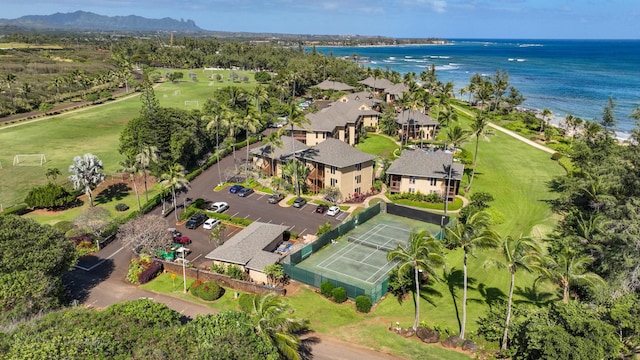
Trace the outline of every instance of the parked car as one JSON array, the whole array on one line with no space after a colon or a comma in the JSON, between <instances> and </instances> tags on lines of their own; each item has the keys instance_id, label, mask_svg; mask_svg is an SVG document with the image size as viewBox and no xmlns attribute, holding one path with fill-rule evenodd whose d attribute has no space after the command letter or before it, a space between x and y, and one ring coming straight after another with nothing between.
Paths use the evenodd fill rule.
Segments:
<instances>
[{"instance_id":1,"label":"parked car","mask_svg":"<svg viewBox=\"0 0 640 360\"><path fill-rule=\"evenodd\" d=\"M284 195L277 193L275 193L270 196L269 197L267 201L271 204L276 204L281 201L284 197Z\"/></svg>"},{"instance_id":2,"label":"parked car","mask_svg":"<svg viewBox=\"0 0 640 360\"><path fill-rule=\"evenodd\" d=\"M229 192L234 194L238 192L242 189L245 188L241 185L236 185L238 184L234 185L229 188Z\"/></svg>"},{"instance_id":3,"label":"parked car","mask_svg":"<svg viewBox=\"0 0 640 360\"><path fill-rule=\"evenodd\" d=\"M173 238L173 243L178 244L184 245L189 244L192 242L189 237L183 236L178 236Z\"/></svg>"},{"instance_id":4,"label":"parked car","mask_svg":"<svg viewBox=\"0 0 640 360\"><path fill-rule=\"evenodd\" d=\"M185 226L189 229L195 229L199 227L208 218L206 214L202 213L196 213L190 217Z\"/></svg>"},{"instance_id":5,"label":"parked car","mask_svg":"<svg viewBox=\"0 0 640 360\"><path fill-rule=\"evenodd\" d=\"M307 201L303 198L301 197L299 197L295 199L293 203L293 207L297 208L301 208L305 205Z\"/></svg>"},{"instance_id":6,"label":"parked car","mask_svg":"<svg viewBox=\"0 0 640 360\"><path fill-rule=\"evenodd\" d=\"M204 222L203 227L206 230L210 230L212 229L219 224L220 224L220 220L212 218L209 218Z\"/></svg>"},{"instance_id":7,"label":"parked car","mask_svg":"<svg viewBox=\"0 0 640 360\"><path fill-rule=\"evenodd\" d=\"M338 206L331 206L327 211L327 215L330 216L335 216L340 213L341 210L340 209Z\"/></svg>"},{"instance_id":8,"label":"parked car","mask_svg":"<svg viewBox=\"0 0 640 360\"><path fill-rule=\"evenodd\" d=\"M215 202L210 205L209 210L216 213L220 213L226 211L229 207L228 203L224 202Z\"/></svg>"},{"instance_id":9,"label":"parked car","mask_svg":"<svg viewBox=\"0 0 640 360\"><path fill-rule=\"evenodd\" d=\"M316 213L320 213L322 214L326 212L329 208L329 206L324 204L320 204L319 206L318 204L315 210Z\"/></svg>"},{"instance_id":10,"label":"parked car","mask_svg":"<svg viewBox=\"0 0 640 360\"><path fill-rule=\"evenodd\" d=\"M254 191L253 189L249 188L241 188L237 193L238 196L241 197L246 197L253 193Z\"/></svg>"}]
</instances>

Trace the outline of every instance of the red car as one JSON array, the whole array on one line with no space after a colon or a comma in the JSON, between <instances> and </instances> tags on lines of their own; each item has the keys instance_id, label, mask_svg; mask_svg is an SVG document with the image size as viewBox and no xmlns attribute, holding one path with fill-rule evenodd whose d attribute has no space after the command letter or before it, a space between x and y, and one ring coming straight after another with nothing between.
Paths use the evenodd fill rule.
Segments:
<instances>
[{"instance_id":1,"label":"red car","mask_svg":"<svg viewBox=\"0 0 640 360\"><path fill-rule=\"evenodd\" d=\"M316 213L320 213L322 214L326 212L329 208L329 206L327 205L321 204L317 206L315 210Z\"/></svg>"},{"instance_id":2,"label":"red car","mask_svg":"<svg viewBox=\"0 0 640 360\"><path fill-rule=\"evenodd\" d=\"M173 238L173 241L174 243L183 245L190 244L191 242L190 238L185 236L177 236Z\"/></svg>"}]
</instances>

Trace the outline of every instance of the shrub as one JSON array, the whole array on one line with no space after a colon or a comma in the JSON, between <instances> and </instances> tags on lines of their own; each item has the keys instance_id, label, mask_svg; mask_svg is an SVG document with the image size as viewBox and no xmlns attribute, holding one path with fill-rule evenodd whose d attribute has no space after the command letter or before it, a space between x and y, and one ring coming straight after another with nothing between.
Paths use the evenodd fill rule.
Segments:
<instances>
[{"instance_id":1,"label":"shrub","mask_svg":"<svg viewBox=\"0 0 640 360\"><path fill-rule=\"evenodd\" d=\"M25 199L25 203L32 208L49 208L64 207L76 201L76 194L69 191L60 185L49 183L48 184L32 188Z\"/></svg>"},{"instance_id":2,"label":"shrub","mask_svg":"<svg viewBox=\"0 0 640 360\"><path fill-rule=\"evenodd\" d=\"M64 221L60 221L54 224L53 227L63 233L65 233L70 230L73 226L73 224L72 222L67 220L62 220Z\"/></svg>"},{"instance_id":3,"label":"shrub","mask_svg":"<svg viewBox=\"0 0 640 360\"><path fill-rule=\"evenodd\" d=\"M551 157L552 160L556 161L563 157L563 154L562 154L558 152L554 152Z\"/></svg>"},{"instance_id":4,"label":"shrub","mask_svg":"<svg viewBox=\"0 0 640 360\"><path fill-rule=\"evenodd\" d=\"M328 232L331 231L332 227L331 223L328 221L325 222L325 223L318 226L317 231L317 235L319 236Z\"/></svg>"},{"instance_id":5,"label":"shrub","mask_svg":"<svg viewBox=\"0 0 640 360\"><path fill-rule=\"evenodd\" d=\"M330 298L332 297L332 293L335 287L332 283L328 281L323 281L325 282L322 282L320 287L320 291L322 295L328 298Z\"/></svg>"},{"instance_id":6,"label":"shrub","mask_svg":"<svg viewBox=\"0 0 640 360\"><path fill-rule=\"evenodd\" d=\"M240 267L236 265L230 265L226 267L225 274L234 279L241 280L245 279L244 278L244 273Z\"/></svg>"},{"instance_id":7,"label":"shrub","mask_svg":"<svg viewBox=\"0 0 640 360\"><path fill-rule=\"evenodd\" d=\"M254 221L252 220L243 218L235 217L230 219L231 223L245 227L249 225Z\"/></svg>"},{"instance_id":8,"label":"shrub","mask_svg":"<svg viewBox=\"0 0 640 360\"><path fill-rule=\"evenodd\" d=\"M135 258L130 261L128 272L125 279L131 283L137 284L139 280L138 280L140 275L144 270L144 269L148 267L151 262L149 256L140 256L139 258Z\"/></svg>"},{"instance_id":9,"label":"shrub","mask_svg":"<svg viewBox=\"0 0 640 360\"><path fill-rule=\"evenodd\" d=\"M129 209L129 206L127 204L123 203L119 203L115 205L115 210L120 211L125 211Z\"/></svg>"},{"instance_id":10,"label":"shrub","mask_svg":"<svg viewBox=\"0 0 640 360\"><path fill-rule=\"evenodd\" d=\"M204 209L206 205L206 201L203 199L202 198L198 198L190 205L199 209Z\"/></svg>"},{"instance_id":11,"label":"shrub","mask_svg":"<svg viewBox=\"0 0 640 360\"><path fill-rule=\"evenodd\" d=\"M338 303L342 303L346 301L347 299L347 294L345 288L341 287L336 287L338 288L334 288L332 292L333 300Z\"/></svg>"},{"instance_id":12,"label":"shrub","mask_svg":"<svg viewBox=\"0 0 640 360\"><path fill-rule=\"evenodd\" d=\"M368 296L364 295L360 295L355 298L356 308L358 312L364 313L368 313L371 309L372 305L372 301L371 300Z\"/></svg>"},{"instance_id":13,"label":"shrub","mask_svg":"<svg viewBox=\"0 0 640 360\"><path fill-rule=\"evenodd\" d=\"M205 282L196 286L192 285L190 290L193 295L207 301L212 301L216 300L222 296L223 290L217 283L213 282Z\"/></svg>"},{"instance_id":14,"label":"shrub","mask_svg":"<svg viewBox=\"0 0 640 360\"><path fill-rule=\"evenodd\" d=\"M225 270L224 266L223 266L219 264L213 263L210 268L211 271L220 274L225 274Z\"/></svg>"},{"instance_id":15,"label":"shrub","mask_svg":"<svg viewBox=\"0 0 640 360\"><path fill-rule=\"evenodd\" d=\"M138 281L140 284L144 284L150 281L162 271L163 267L161 263L156 261L154 261L138 276Z\"/></svg>"}]
</instances>

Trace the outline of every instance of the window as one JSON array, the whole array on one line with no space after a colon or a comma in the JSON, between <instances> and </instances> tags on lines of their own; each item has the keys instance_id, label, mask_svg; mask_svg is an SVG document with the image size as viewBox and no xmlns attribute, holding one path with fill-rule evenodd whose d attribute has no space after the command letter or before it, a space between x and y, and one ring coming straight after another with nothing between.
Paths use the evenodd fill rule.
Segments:
<instances>
[{"instance_id":1,"label":"window","mask_svg":"<svg viewBox=\"0 0 640 360\"><path fill-rule=\"evenodd\" d=\"M430 185L432 186L436 186L437 184L437 179L435 178L430 178Z\"/></svg>"},{"instance_id":2,"label":"window","mask_svg":"<svg viewBox=\"0 0 640 360\"><path fill-rule=\"evenodd\" d=\"M330 185L331 187L335 187L336 186L338 181L336 180L338 179L331 178L330 181Z\"/></svg>"},{"instance_id":3,"label":"window","mask_svg":"<svg viewBox=\"0 0 640 360\"><path fill-rule=\"evenodd\" d=\"M409 179L409 183L411 184L415 184L416 178L417 177L411 176Z\"/></svg>"},{"instance_id":4,"label":"window","mask_svg":"<svg viewBox=\"0 0 640 360\"><path fill-rule=\"evenodd\" d=\"M362 165L363 164L359 163L355 165L356 170L359 171L361 170L362 166Z\"/></svg>"},{"instance_id":5,"label":"window","mask_svg":"<svg viewBox=\"0 0 640 360\"><path fill-rule=\"evenodd\" d=\"M415 188L410 188L408 189L410 194L416 193L415 192Z\"/></svg>"},{"instance_id":6,"label":"window","mask_svg":"<svg viewBox=\"0 0 640 360\"><path fill-rule=\"evenodd\" d=\"M356 184L360 184L361 182L361 175L357 175L356 177L355 175L355 180Z\"/></svg>"},{"instance_id":7,"label":"window","mask_svg":"<svg viewBox=\"0 0 640 360\"><path fill-rule=\"evenodd\" d=\"M331 166L330 168L330 172L331 174L335 174L336 173L336 169L338 169L334 166Z\"/></svg>"},{"instance_id":8,"label":"window","mask_svg":"<svg viewBox=\"0 0 640 360\"><path fill-rule=\"evenodd\" d=\"M355 187L354 192L360 194L361 192L361 188L359 187L357 188L356 189Z\"/></svg>"},{"instance_id":9,"label":"window","mask_svg":"<svg viewBox=\"0 0 640 360\"><path fill-rule=\"evenodd\" d=\"M320 138L319 137L319 133L317 132L314 134L316 135L316 139Z\"/></svg>"}]
</instances>

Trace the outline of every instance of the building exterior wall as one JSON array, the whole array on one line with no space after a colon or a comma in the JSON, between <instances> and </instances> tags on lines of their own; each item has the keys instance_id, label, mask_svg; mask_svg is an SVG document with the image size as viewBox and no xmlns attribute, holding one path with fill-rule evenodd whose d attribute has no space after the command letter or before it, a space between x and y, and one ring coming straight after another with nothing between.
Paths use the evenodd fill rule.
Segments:
<instances>
[{"instance_id":1,"label":"building exterior wall","mask_svg":"<svg viewBox=\"0 0 640 360\"><path fill-rule=\"evenodd\" d=\"M378 116L367 115L362 117L363 125L363 126L368 127L375 128L373 127L378 127L378 124L379 120Z\"/></svg>"},{"instance_id":2,"label":"building exterior wall","mask_svg":"<svg viewBox=\"0 0 640 360\"><path fill-rule=\"evenodd\" d=\"M268 282L268 280L267 276L265 273L254 270L249 270L249 276L253 281L254 282L259 284L266 283Z\"/></svg>"},{"instance_id":3,"label":"building exterior wall","mask_svg":"<svg viewBox=\"0 0 640 360\"><path fill-rule=\"evenodd\" d=\"M306 133L306 145L310 146L314 146L320 143L326 139L327 135L325 132L319 131L310 131Z\"/></svg>"},{"instance_id":4,"label":"building exterior wall","mask_svg":"<svg viewBox=\"0 0 640 360\"><path fill-rule=\"evenodd\" d=\"M337 182L334 186L339 189L343 197L346 197L356 192L363 193L368 193L373 185L374 175L374 161L371 161L361 164L361 169L357 170L355 165L343 168L335 168L332 174L332 166L325 166L324 176L325 178L325 187L331 187L332 183L331 179L337 180ZM361 176L358 183L356 176Z\"/></svg>"}]
</instances>

